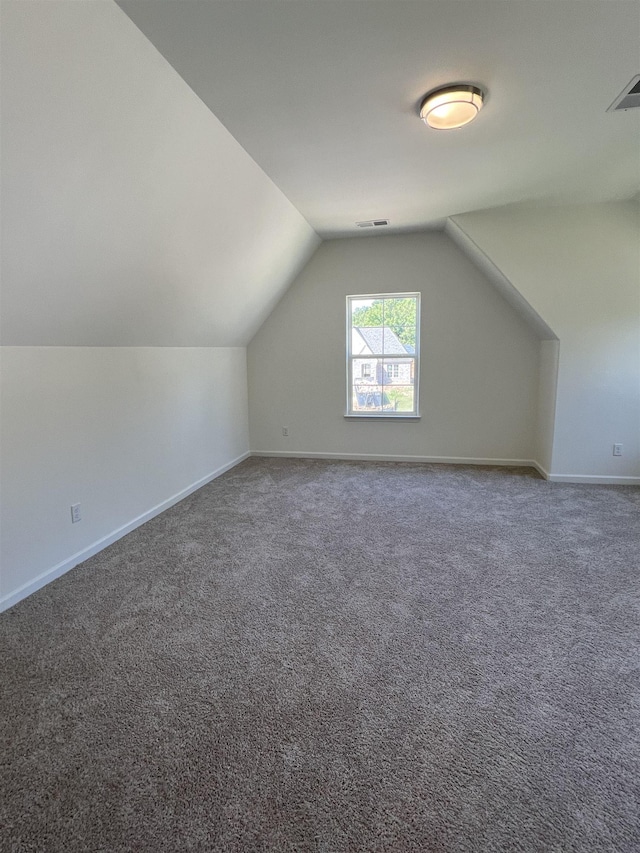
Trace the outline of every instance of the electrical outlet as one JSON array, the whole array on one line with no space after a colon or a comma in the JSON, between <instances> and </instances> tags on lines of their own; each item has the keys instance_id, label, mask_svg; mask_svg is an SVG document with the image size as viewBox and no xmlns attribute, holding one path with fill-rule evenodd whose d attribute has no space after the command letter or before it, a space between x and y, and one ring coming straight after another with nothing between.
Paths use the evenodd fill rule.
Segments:
<instances>
[{"instance_id":1,"label":"electrical outlet","mask_svg":"<svg viewBox=\"0 0 640 853\"><path fill-rule=\"evenodd\" d=\"M71 519L72 523L80 522L82 518L81 513L81 508L79 503L77 504L71 505Z\"/></svg>"},{"instance_id":2,"label":"electrical outlet","mask_svg":"<svg viewBox=\"0 0 640 853\"><path fill-rule=\"evenodd\" d=\"M623 455L623 445L620 443L614 443L613 448L613 456L618 456L618 457Z\"/></svg>"},{"instance_id":3,"label":"electrical outlet","mask_svg":"<svg viewBox=\"0 0 640 853\"><path fill-rule=\"evenodd\" d=\"M289 431L288 427L284 426L282 428L282 434L284 437L288 437L289 433Z\"/></svg>"}]
</instances>

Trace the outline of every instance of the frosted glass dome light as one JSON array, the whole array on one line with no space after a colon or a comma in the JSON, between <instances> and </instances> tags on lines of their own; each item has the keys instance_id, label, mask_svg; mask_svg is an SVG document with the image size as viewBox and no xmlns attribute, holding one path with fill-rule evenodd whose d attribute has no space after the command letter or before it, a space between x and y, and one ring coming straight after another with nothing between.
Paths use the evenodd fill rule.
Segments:
<instances>
[{"instance_id":1,"label":"frosted glass dome light","mask_svg":"<svg viewBox=\"0 0 640 853\"><path fill-rule=\"evenodd\" d=\"M420 110L420 118L431 127L437 129L452 129L464 126L475 118L483 105L484 95L481 89L470 84L459 84L437 89L428 94L423 101Z\"/></svg>"}]
</instances>

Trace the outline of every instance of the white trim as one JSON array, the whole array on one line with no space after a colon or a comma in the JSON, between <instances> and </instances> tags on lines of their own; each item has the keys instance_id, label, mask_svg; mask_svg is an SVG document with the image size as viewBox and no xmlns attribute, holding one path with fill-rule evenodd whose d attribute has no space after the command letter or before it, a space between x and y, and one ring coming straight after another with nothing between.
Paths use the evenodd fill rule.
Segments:
<instances>
[{"instance_id":1,"label":"white trim","mask_svg":"<svg viewBox=\"0 0 640 853\"><path fill-rule=\"evenodd\" d=\"M338 453L329 452L277 451L247 451L119 528L44 572L16 590L0 599L0 613L8 609L135 529L250 457L265 457L298 458L356 461L404 462L409 463L476 465L510 467L530 467L536 469L546 480L555 483L640 486L640 477L630 476L580 475L550 474L536 460L457 457Z\"/></svg>"},{"instance_id":2,"label":"white trim","mask_svg":"<svg viewBox=\"0 0 640 853\"><path fill-rule=\"evenodd\" d=\"M59 577L119 539L196 491L249 457L252 454L248 451L148 510L129 522L42 573L32 580L0 599L0 612L4 611Z\"/></svg>"},{"instance_id":3,"label":"white trim","mask_svg":"<svg viewBox=\"0 0 640 853\"><path fill-rule=\"evenodd\" d=\"M251 457L303 458L352 461L395 462L491 466L508 467L527 467L536 469L544 479L553 483L561 483L640 486L640 477L626 476L586 475L566 475L549 473L536 460L528 459L483 458L467 457L423 456L321 452L288 451L251 451Z\"/></svg>"},{"instance_id":4,"label":"white trim","mask_svg":"<svg viewBox=\"0 0 640 853\"><path fill-rule=\"evenodd\" d=\"M387 413L383 412L375 413L367 413L365 409L360 413L345 413L343 417L348 420L356 419L373 420L378 420L383 419L396 421L403 420L420 421L421 417L420 413L415 414L398 412L394 413Z\"/></svg>"},{"instance_id":5,"label":"white trim","mask_svg":"<svg viewBox=\"0 0 640 853\"><path fill-rule=\"evenodd\" d=\"M550 476L549 472L544 469L542 465L535 460L531 460L531 465L538 470L538 471L545 480L549 480Z\"/></svg>"},{"instance_id":6,"label":"white trim","mask_svg":"<svg viewBox=\"0 0 640 853\"><path fill-rule=\"evenodd\" d=\"M592 475L586 475L574 474L570 475L549 473L537 461L532 461L532 465L536 468L544 478L550 482L556 483L610 485L618 485L635 486L640 485L640 477L628 476Z\"/></svg>"},{"instance_id":7,"label":"white trim","mask_svg":"<svg viewBox=\"0 0 640 853\"><path fill-rule=\"evenodd\" d=\"M589 475L567 474L550 474L548 478L550 482L561 483L608 485L640 486L640 477L630 476Z\"/></svg>"},{"instance_id":8,"label":"white trim","mask_svg":"<svg viewBox=\"0 0 640 853\"><path fill-rule=\"evenodd\" d=\"M342 453L326 452L279 451L251 451L251 457L281 457L356 461L421 463L428 464L449 464L518 467L531 467L543 473L539 465L532 460L524 459L509 459L458 457L375 454Z\"/></svg>"}]
</instances>

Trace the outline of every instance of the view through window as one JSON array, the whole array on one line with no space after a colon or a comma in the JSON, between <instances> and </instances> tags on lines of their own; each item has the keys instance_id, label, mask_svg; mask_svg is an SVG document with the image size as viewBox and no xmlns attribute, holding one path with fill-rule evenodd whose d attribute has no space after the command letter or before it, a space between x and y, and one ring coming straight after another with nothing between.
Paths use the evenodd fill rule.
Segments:
<instances>
[{"instance_id":1,"label":"view through window","mask_svg":"<svg viewBox=\"0 0 640 853\"><path fill-rule=\"evenodd\" d=\"M418 415L419 321L420 296L416 293L347 296L347 414L357 416L405 417Z\"/></svg>"}]
</instances>

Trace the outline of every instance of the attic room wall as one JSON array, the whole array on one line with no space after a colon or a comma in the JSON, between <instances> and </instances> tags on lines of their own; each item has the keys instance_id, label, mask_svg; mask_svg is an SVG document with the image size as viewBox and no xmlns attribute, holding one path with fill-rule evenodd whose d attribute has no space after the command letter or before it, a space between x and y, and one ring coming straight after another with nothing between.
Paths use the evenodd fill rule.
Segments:
<instances>
[{"instance_id":1,"label":"attic room wall","mask_svg":"<svg viewBox=\"0 0 640 853\"><path fill-rule=\"evenodd\" d=\"M640 208L635 201L602 204L540 208L514 207L457 216L454 220L521 293L560 338L553 454L551 472L552 478L640 483ZM623 443L623 457L612 457L612 444Z\"/></svg>"},{"instance_id":2,"label":"attic room wall","mask_svg":"<svg viewBox=\"0 0 640 853\"><path fill-rule=\"evenodd\" d=\"M2 494L0 521L0 609L10 605L249 453L245 344L320 241L312 229L114 2L2 2L2 294L0 420ZM71 525L70 504L81 502L83 521Z\"/></svg>"},{"instance_id":3,"label":"attic room wall","mask_svg":"<svg viewBox=\"0 0 640 853\"><path fill-rule=\"evenodd\" d=\"M244 458L248 448L245 348L2 347L2 571L0 575L0 603L8 604L40 585L41 576L48 581L128 531L200 484ZM82 521L72 525L69 507L81 504Z\"/></svg>"},{"instance_id":4,"label":"attic room wall","mask_svg":"<svg viewBox=\"0 0 640 853\"><path fill-rule=\"evenodd\" d=\"M333 240L324 243L248 346L250 432L252 452L291 455L315 454L481 460L530 460L534 458L540 341L518 315L443 232ZM421 421L354 420L345 418L345 295L416 291L422 294L420 398ZM282 426L288 426L289 437L282 437Z\"/></svg>"},{"instance_id":5,"label":"attic room wall","mask_svg":"<svg viewBox=\"0 0 640 853\"><path fill-rule=\"evenodd\" d=\"M555 339L544 339L540 341L538 399L537 408L536 449L535 459L542 470L547 473L553 470L553 448L557 391L557 384L559 353L559 341Z\"/></svg>"}]
</instances>

